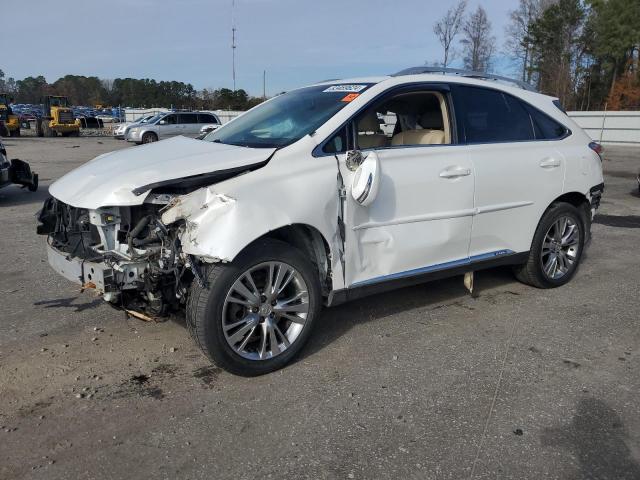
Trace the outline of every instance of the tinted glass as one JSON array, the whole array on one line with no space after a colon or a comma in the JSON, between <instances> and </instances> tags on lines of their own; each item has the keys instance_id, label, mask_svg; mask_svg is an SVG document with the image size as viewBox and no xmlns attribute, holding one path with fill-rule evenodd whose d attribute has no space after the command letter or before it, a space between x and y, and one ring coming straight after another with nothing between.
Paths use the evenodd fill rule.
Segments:
<instances>
[{"instance_id":1,"label":"tinted glass","mask_svg":"<svg viewBox=\"0 0 640 480\"><path fill-rule=\"evenodd\" d=\"M167 124L172 125L177 123L177 115L173 114L172 115L168 115L164 117L161 121L164 120L166 125Z\"/></svg>"},{"instance_id":2,"label":"tinted glass","mask_svg":"<svg viewBox=\"0 0 640 480\"><path fill-rule=\"evenodd\" d=\"M190 114L186 113L188 114L180 114L179 117L179 123L182 124L193 124L198 123L197 115L195 114Z\"/></svg>"},{"instance_id":3,"label":"tinted glass","mask_svg":"<svg viewBox=\"0 0 640 480\"><path fill-rule=\"evenodd\" d=\"M456 112L463 125L466 142L477 143L534 140L534 132L530 116L522 103L515 98L500 91L474 87L458 86L455 90L454 99L456 106Z\"/></svg>"},{"instance_id":4,"label":"tinted glass","mask_svg":"<svg viewBox=\"0 0 640 480\"><path fill-rule=\"evenodd\" d=\"M545 114L532 107L528 107L533 121L536 139L556 139L564 137L567 131L565 127Z\"/></svg>"},{"instance_id":5,"label":"tinted glass","mask_svg":"<svg viewBox=\"0 0 640 480\"><path fill-rule=\"evenodd\" d=\"M199 123L213 124L217 124L219 123L216 118L212 115L208 114L200 114L198 115L199 119Z\"/></svg>"}]
</instances>

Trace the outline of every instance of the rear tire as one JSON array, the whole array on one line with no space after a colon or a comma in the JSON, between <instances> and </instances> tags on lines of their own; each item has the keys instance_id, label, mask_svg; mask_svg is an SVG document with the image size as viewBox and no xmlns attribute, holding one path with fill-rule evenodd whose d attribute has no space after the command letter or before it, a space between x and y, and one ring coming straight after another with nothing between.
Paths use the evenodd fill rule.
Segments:
<instances>
[{"instance_id":1,"label":"rear tire","mask_svg":"<svg viewBox=\"0 0 640 480\"><path fill-rule=\"evenodd\" d=\"M156 134L152 132L147 132L143 134L142 138L142 142L143 144L152 143L158 141L158 138Z\"/></svg>"},{"instance_id":2,"label":"rear tire","mask_svg":"<svg viewBox=\"0 0 640 480\"><path fill-rule=\"evenodd\" d=\"M275 240L268 239L258 241L230 263L212 265L206 274L207 284L204 288L194 281L191 288L187 309L187 325L192 337L208 358L218 366L232 373L243 376L257 376L282 368L298 354L310 336L314 322L321 309L320 283L316 269L300 251L286 243Z\"/></svg>"},{"instance_id":3,"label":"rear tire","mask_svg":"<svg viewBox=\"0 0 640 480\"><path fill-rule=\"evenodd\" d=\"M514 268L515 278L524 283L539 288L554 288L565 284L571 280L575 274L581 260L585 244L586 223L578 208L570 204L561 202L554 204L545 212L535 232L527 262L523 265Z\"/></svg>"}]
</instances>

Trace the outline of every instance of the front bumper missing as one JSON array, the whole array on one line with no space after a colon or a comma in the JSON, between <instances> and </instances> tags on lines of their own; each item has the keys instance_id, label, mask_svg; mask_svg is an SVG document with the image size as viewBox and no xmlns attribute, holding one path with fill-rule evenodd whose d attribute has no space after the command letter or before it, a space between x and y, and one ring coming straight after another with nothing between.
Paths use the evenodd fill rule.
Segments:
<instances>
[{"instance_id":1,"label":"front bumper missing","mask_svg":"<svg viewBox=\"0 0 640 480\"><path fill-rule=\"evenodd\" d=\"M50 265L55 271L69 280L85 287L95 288L100 293L107 293L115 291L117 287L115 280L115 273L113 269L102 263L89 262L77 257L72 257L58 250L50 245L47 248L48 261Z\"/></svg>"}]
</instances>

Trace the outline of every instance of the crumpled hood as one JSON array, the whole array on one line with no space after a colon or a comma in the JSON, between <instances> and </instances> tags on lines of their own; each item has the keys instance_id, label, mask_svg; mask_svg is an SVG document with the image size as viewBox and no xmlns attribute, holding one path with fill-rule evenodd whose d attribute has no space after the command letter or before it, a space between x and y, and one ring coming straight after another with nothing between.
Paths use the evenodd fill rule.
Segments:
<instances>
[{"instance_id":1,"label":"crumpled hood","mask_svg":"<svg viewBox=\"0 0 640 480\"><path fill-rule=\"evenodd\" d=\"M136 195L131 191L143 186L169 180L252 165L267 160L276 149L270 148L249 148L197 140L179 136L170 139L104 154L68 173L52 184L49 188L50 195L74 207L93 209L109 206L126 206L142 204L147 194Z\"/></svg>"}]
</instances>

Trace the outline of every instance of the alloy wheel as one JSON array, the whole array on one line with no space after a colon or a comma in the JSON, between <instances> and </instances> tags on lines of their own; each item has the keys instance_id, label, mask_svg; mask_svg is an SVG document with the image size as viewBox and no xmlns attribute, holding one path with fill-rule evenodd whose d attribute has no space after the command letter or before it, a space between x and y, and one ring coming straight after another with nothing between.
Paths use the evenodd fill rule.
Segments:
<instances>
[{"instance_id":1,"label":"alloy wheel","mask_svg":"<svg viewBox=\"0 0 640 480\"><path fill-rule=\"evenodd\" d=\"M280 261L269 261L252 267L241 274L229 289L224 302L222 316L222 325L225 339L234 352L248 360L265 360L278 356L290 347L300 335L305 325L310 309L308 287L301 274L292 266Z\"/></svg>"},{"instance_id":2,"label":"alloy wheel","mask_svg":"<svg viewBox=\"0 0 640 480\"><path fill-rule=\"evenodd\" d=\"M541 256L542 269L545 275L550 279L557 280L565 276L571 269L578 258L580 235L579 225L574 218L565 215L558 218L549 228L544 238L542 247Z\"/></svg>"}]
</instances>

